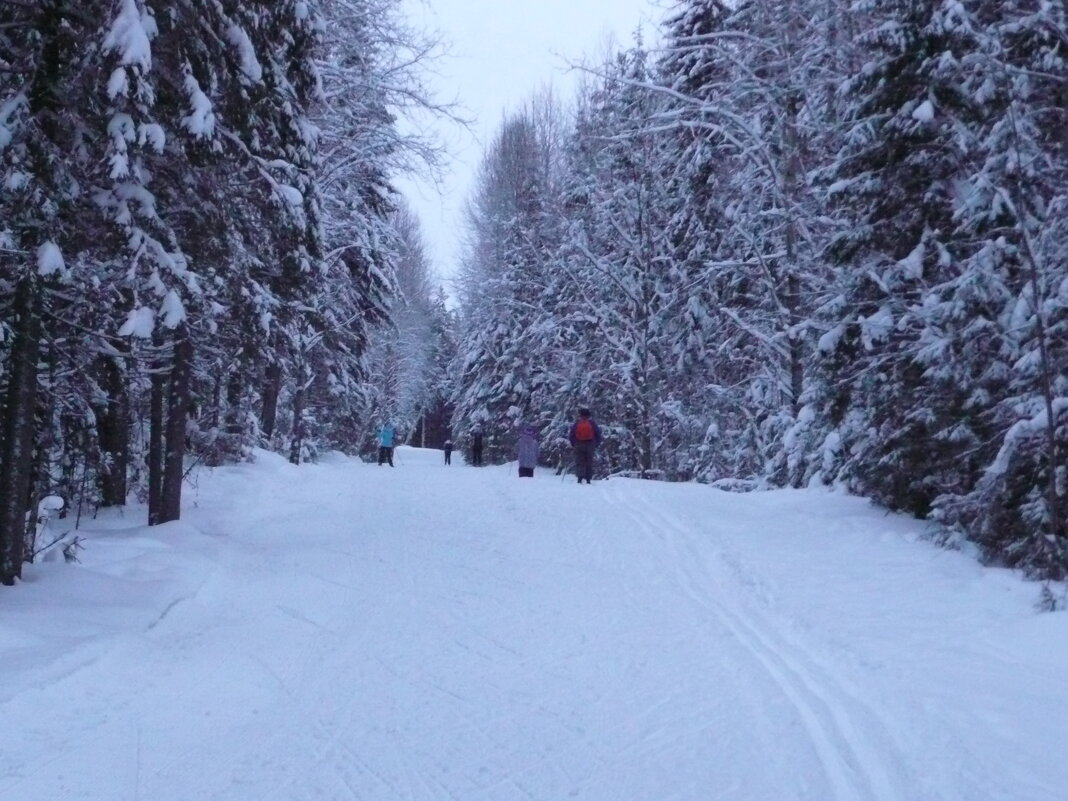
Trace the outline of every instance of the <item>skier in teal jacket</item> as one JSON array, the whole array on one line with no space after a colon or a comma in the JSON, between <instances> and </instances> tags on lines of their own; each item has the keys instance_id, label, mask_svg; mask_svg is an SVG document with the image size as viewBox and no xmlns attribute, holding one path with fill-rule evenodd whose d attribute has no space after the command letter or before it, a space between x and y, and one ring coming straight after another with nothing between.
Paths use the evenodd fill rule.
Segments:
<instances>
[{"instance_id":1,"label":"skier in teal jacket","mask_svg":"<svg viewBox=\"0 0 1068 801\"><path fill-rule=\"evenodd\" d=\"M379 429L378 436L379 451L378 458L378 465L381 466L385 461L393 468L393 450L396 432L392 422L387 422Z\"/></svg>"}]
</instances>

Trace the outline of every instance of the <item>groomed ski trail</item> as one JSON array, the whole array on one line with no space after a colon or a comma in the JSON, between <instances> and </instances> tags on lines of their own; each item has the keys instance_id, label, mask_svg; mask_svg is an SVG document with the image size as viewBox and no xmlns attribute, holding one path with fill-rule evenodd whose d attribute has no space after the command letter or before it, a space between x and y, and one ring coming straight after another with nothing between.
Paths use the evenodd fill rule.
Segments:
<instances>
[{"instance_id":1,"label":"groomed ski trail","mask_svg":"<svg viewBox=\"0 0 1068 801\"><path fill-rule=\"evenodd\" d=\"M0 795L16 800L309 801L324 799L510 801L517 799L604 801L1052 801L1060 798L1065 767L1042 760L1029 741L1035 731L1055 731L1066 710L1064 666L1019 649L1032 636L1055 649L1065 636L1057 615L1037 616L1028 608L1034 587L917 540L918 523L884 515L858 499L813 492L726 494L706 487L613 479L584 487L540 469L533 480L517 479L513 467L442 466L440 453L401 448L394 469L334 457L297 469L265 453L258 464L204 473L181 524L150 530L112 522L90 537L82 566L37 568L0 624L32 619L34 593L69 595L71 612L97 636L76 638L54 621L55 631L11 628L18 658L0 669ZM1031 685L1015 695L1010 680L1023 670ZM1016 708L1032 693L1044 704Z\"/></svg>"},{"instance_id":2,"label":"groomed ski trail","mask_svg":"<svg viewBox=\"0 0 1068 801\"><path fill-rule=\"evenodd\" d=\"M713 549L702 550L695 541L698 534L649 502L634 504L625 491L616 491L614 500L629 512L639 528L670 546L666 567L674 570L680 587L698 604L725 625L768 675L794 709L821 764L833 800L895 801L912 797L904 790L908 785L900 754L887 736L881 720L854 694L848 692L801 647L787 641L751 603L743 605L744 587L722 567L720 555Z\"/></svg>"}]
</instances>

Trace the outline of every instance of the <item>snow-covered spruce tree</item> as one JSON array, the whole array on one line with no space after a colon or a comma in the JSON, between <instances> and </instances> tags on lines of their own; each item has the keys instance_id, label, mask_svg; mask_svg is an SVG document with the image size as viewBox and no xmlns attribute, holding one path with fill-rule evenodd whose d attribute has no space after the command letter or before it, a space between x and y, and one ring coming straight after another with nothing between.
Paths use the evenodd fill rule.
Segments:
<instances>
[{"instance_id":1,"label":"snow-covered spruce tree","mask_svg":"<svg viewBox=\"0 0 1068 801\"><path fill-rule=\"evenodd\" d=\"M856 5L869 22L860 44L867 52L867 66L847 84L849 134L829 174L837 215L846 225L830 242L829 255L837 267L837 299L826 307L829 329L820 342L824 372L816 389L820 410L834 430L838 459L826 464L825 480L836 477L889 507L925 517L936 497L970 487L981 465L978 445L993 435L978 385L960 382L967 369L982 369L978 363L945 370L945 362L970 351L965 339L977 330L966 325L940 331L930 323L943 294L954 282L971 252L955 233L961 186L977 147L985 100L968 91L971 56L978 51L977 22L960 2L877 0ZM978 296L970 315L986 302Z\"/></svg>"},{"instance_id":2,"label":"snow-covered spruce tree","mask_svg":"<svg viewBox=\"0 0 1068 801\"><path fill-rule=\"evenodd\" d=\"M1007 2L991 5L979 19L983 27L979 50L969 56L968 89L987 109L971 173L962 179L956 216L957 237L969 245L958 274L940 287L927 315L929 349L923 353L930 373L941 375L971 392L966 405L969 415L982 415L992 435L975 444L984 470L974 486L954 488L935 501L940 521L980 544L989 560L1020 567L1040 578L1063 578L1068 572L1068 280L1065 249L1068 244L1068 140L1065 136L1068 71L1064 53L1067 16L1062 5Z\"/></svg>"},{"instance_id":3,"label":"snow-covered spruce tree","mask_svg":"<svg viewBox=\"0 0 1068 801\"><path fill-rule=\"evenodd\" d=\"M364 423L358 440L368 451L375 446L373 438L378 425L391 419L402 438L408 438L414 431L431 402L432 394L434 341L433 294L429 264L417 218L407 206L401 205L392 217L395 241L393 270L397 289L389 320L371 333L367 364L368 403L361 416Z\"/></svg>"},{"instance_id":4,"label":"snow-covered spruce tree","mask_svg":"<svg viewBox=\"0 0 1068 801\"><path fill-rule=\"evenodd\" d=\"M324 45L316 63L322 78L322 100L313 119L319 132L320 160L316 176L322 199L325 255L317 280L317 290L302 360L309 384L302 396L302 447L308 454L322 446L357 452L373 422L368 418L374 391L365 362L375 334L386 330L391 308L404 308L395 304L394 264L402 249L390 223L397 201L391 176L418 169L435 170L440 158L439 143L417 132L418 126L399 127L398 118L450 115L448 107L436 103L424 80L426 64L435 57L437 42L410 27L404 19L401 0L320 0ZM272 373L281 375L281 366L271 365Z\"/></svg>"},{"instance_id":5,"label":"snow-covered spruce tree","mask_svg":"<svg viewBox=\"0 0 1068 801\"><path fill-rule=\"evenodd\" d=\"M752 438L755 418L745 393L749 378L760 367L743 360L739 339L746 334L722 307L732 307L735 301L731 286L732 259L724 247L724 233L728 228L730 161L734 138L724 131L722 112L728 108L733 70L730 33L725 27L731 11L721 0L688 0L676 4L664 25L665 40L657 68L658 91L665 95L659 115L668 153L664 176L673 205L669 221L673 250L672 269L686 299L672 332L673 389L678 420L672 446L679 458L679 474L707 480L758 476L762 466Z\"/></svg>"},{"instance_id":6,"label":"snow-covered spruce tree","mask_svg":"<svg viewBox=\"0 0 1068 801\"><path fill-rule=\"evenodd\" d=\"M0 225L0 303L6 331L0 337L0 380L11 403L6 406L3 469L4 482L30 480L26 488L2 493L21 508L7 507L7 525L18 527L33 498L47 489L70 500L83 481L82 469L95 473L84 494L101 501L124 496L124 448L109 433L125 434L126 425L101 428L98 446L89 406L100 396L93 379L107 380L84 368L95 359L114 368L116 362L105 355L117 342L107 339L99 322L110 302L98 279L90 284L86 269L94 259L106 259L121 250L121 243L101 235L100 217L81 187L95 165L72 158L81 146L74 130L93 128L99 120L99 104L84 102L101 36L99 19L56 4L26 4L11 7L0 32L0 162L3 166L2 221ZM31 473L18 476L25 451L25 435L34 443ZM46 242L45 262L34 258L33 242ZM25 412L37 407L36 421L27 427ZM36 369L48 374L44 382L32 379ZM37 329L30 337L24 325ZM71 436L58 434L61 425Z\"/></svg>"},{"instance_id":7,"label":"snow-covered spruce tree","mask_svg":"<svg viewBox=\"0 0 1068 801\"><path fill-rule=\"evenodd\" d=\"M41 492L99 483L84 495L102 503L125 503L129 469L137 491L145 490L153 523L178 516L186 442L202 457L223 462L271 432L281 407L291 425L288 446L299 459L308 433L307 416L343 418L349 388L357 390L368 323L384 315L390 245L382 235L390 208L387 174L417 155L434 155L422 139L397 135L394 114L398 108L431 107L414 77L425 48L396 22L396 0L345 0L221 3L210 0L103 0L79 3L29 0L14 4L0 31L0 153L4 178L0 296L5 328L0 350L4 432L0 460L5 505L1 530L5 582L17 576L27 512ZM318 188L329 185L333 213L324 227ZM319 129L332 150L319 161ZM330 259L323 259L323 227L330 232ZM325 385L333 402L318 404L317 392ZM330 13L327 26L318 19L320 5ZM318 66L333 70L320 82Z\"/></svg>"},{"instance_id":8,"label":"snow-covered spruce tree","mask_svg":"<svg viewBox=\"0 0 1068 801\"><path fill-rule=\"evenodd\" d=\"M419 424L418 441L421 446L437 448L442 446L446 440L452 438L452 420L453 414L452 399L455 394L455 382L451 372L457 356L458 324L456 314L450 309L444 288L439 286L433 292L430 305L431 333L431 350L429 358L428 402Z\"/></svg>"},{"instance_id":9,"label":"snow-covered spruce tree","mask_svg":"<svg viewBox=\"0 0 1068 801\"><path fill-rule=\"evenodd\" d=\"M673 334L686 306L682 277L676 268L671 230L673 203L665 173L667 140L654 130L654 117L662 106L662 97L648 91L648 56L640 44L608 61L581 104L569 165L567 207L572 223L566 242L565 307L557 313L580 335L575 345L579 358L572 396L595 407L609 435L603 450L612 468L633 470L642 475L678 474L680 444L674 434L678 418L674 395L678 388Z\"/></svg>"},{"instance_id":10,"label":"snow-covered spruce tree","mask_svg":"<svg viewBox=\"0 0 1068 801\"><path fill-rule=\"evenodd\" d=\"M673 220L678 242L677 261L690 288L685 352L701 358L711 420L702 456L702 475L764 476L775 483L798 484L804 472L803 450L789 445L812 416L802 408L813 338L811 316L827 285L827 272L819 256L819 235L824 222L810 181L833 130L829 100L835 66L835 4L820 0L789 4L752 0L730 9L722 3L695 0L678 3L669 23L657 90L669 99L660 115L669 136L677 140L675 178L693 188Z\"/></svg>"},{"instance_id":11,"label":"snow-covered spruce tree","mask_svg":"<svg viewBox=\"0 0 1068 801\"><path fill-rule=\"evenodd\" d=\"M5 440L19 452L3 460L7 476L21 471L21 486L6 496L23 509L32 506L23 454L35 443L40 483L68 481L79 450L84 461L97 449L108 476L108 502L125 502L125 458L130 449L128 410L148 415L149 504L153 523L178 516L189 410L197 398L197 372L208 340L221 332L210 314L230 288L248 284L242 269L282 239L277 211L302 198L297 235L276 252L291 254L314 249L314 192L302 192L300 175L289 181L281 140L301 138L299 123L286 130L279 117L299 108L300 92L315 89L314 75L293 64L315 30L304 3L246 4L229 12L214 2L157 3L128 1L92 3L21 3L19 23L4 27L5 58L18 60L17 70L4 70L2 145L7 185L23 194L9 197L19 211L4 216L12 256L39 255L11 272L12 301L45 315L34 336L12 341L34 358L12 360L25 368L7 388L19 401L5 405L5 421L18 423L33 406L39 353L45 352L51 381L44 399L43 429ZM271 224L242 223L267 209L270 197ZM48 467L54 451L62 454L57 475ZM10 531L21 526L22 511L12 511ZM78 417L93 422L79 431L68 422ZM67 289L52 292L42 285L63 280ZM70 346L88 334L94 347ZM151 398L128 400L131 389ZM32 250L26 237L42 240ZM19 283L34 291L17 293ZM130 347L114 335L133 339Z\"/></svg>"},{"instance_id":12,"label":"snow-covered spruce tree","mask_svg":"<svg viewBox=\"0 0 1068 801\"><path fill-rule=\"evenodd\" d=\"M315 136L307 115L318 94L318 82L312 59L317 42L317 25L310 5L302 2L246 3L232 6L188 0L160 6L153 16L158 32L153 42L153 76L158 108L166 110L174 152L156 168L161 177L157 191L189 262L196 265L200 298L198 313L186 322L185 336L170 343L175 365L167 387L158 372L152 378L151 431L167 430L166 446L161 448L155 433L149 443L149 505L162 502L162 519L174 519L180 508L175 493L185 469L182 448L188 434L188 416L193 410L202 435L193 441L216 462L238 453L248 417L239 413L250 371L263 362L258 342L292 355L312 289L313 269L320 255L319 208L313 176ZM159 452L164 454L162 492L152 478L159 468ZM167 391L167 404L156 397Z\"/></svg>"},{"instance_id":13,"label":"snow-covered spruce tree","mask_svg":"<svg viewBox=\"0 0 1068 801\"><path fill-rule=\"evenodd\" d=\"M114 290L114 310L127 316L120 332L132 338L140 376L133 379L139 390L148 387L150 398L131 407L150 416L148 443L148 497L152 522L173 519L179 512L189 411L196 406L200 422L217 415L220 367L230 366L236 376L242 358L227 354L227 347L248 331L249 314L216 315L220 311L244 311L232 298L246 298L264 285L248 278L255 265L301 251L280 235L278 209L292 207L300 179L285 184L284 158L276 158L278 115L270 113L271 95L284 95L300 81L288 59L300 52L301 4L258 9L249 4L228 14L219 6L192 2L162 5L121 3L101 50L108 57L98 93L107 99L108 161L112 186L98 186L94 200L128 253L122 270L105 279L105 287ZM124 379L105 363L102 367L109 380L98 407L98 432L121 429ZM285 59L271 60L271 35L289 43ZM314 203L293 215L307 231ZM252 106L259 127L242 124L240 117ZM286 97L275 101L276 109L292 107ZM190 36L198 27L213 34ZM295 238L311 241L299 231Z\"/></svg>"},{"instance_id":14,"label":"snow-covered spruce tree","mask_svg":"<svg viewBox=\"0 0 1068 801\"><path fill-rule=\"evenodd\" d=\"M45 277L56 273L62 259L59 214L64 208L61 202L77 179L69 173L67 157L74 144L62 141L58 131L64 124L63 114L71 112L60 93L65 65L60 55L71 42L61 13L45 16L43 7L23 6L12 8L0 33L0 180L0 293L3 400L0 410L0 582L11 585L20 574L24 557L32 466L38 364L41 333L42 282Z\"/></svg>"},{"instance_id":15,"label":"snow-covered spruce tree","mask_svg":"<svg viewBox=\"0 0 1068 801\"><path fill-rule=\"evenodd\" d=\"M153 275L166 308L171 309L189 277L170 228L157 214L145 160L161 153L166 139L156 117L154 94L143 79L151 64L150 40L155 30L152 19L135 2L71 4L45 1L21 3L4 26L0 102L0 146L4 175L3 209L5 290L12 305L13 332L4 408L4 442L0 465L5 501L0 530L5 555L1 578L7 583L18 575L26 513L52 476L47 466L57 442L53 425L60 404L85 414L93 399L72 397L66 379L91 366L95 348L67 348L88 333L104 354L118 321L96 326L108 314L88 313L78 297L81 286L105 287L123 275L136 276L142 268ZM49 371L59 379L44 399L45 412L34 421L42 351L47 357ZM79 350L84 364L69 363L70 350ZM31 490L31 472L38 481Z\"/></svg>"},{"instance_id":16,"label":"snow-covered spruce tree","mask_svg":"<svg viewBox=\"0 0 1068 801\"><path fill-rule=\"evenodd\" d=\"M288 387L294 422L289 433L289 453L299 452L304 431L299 420L308 381L305 352L314 333L310 332L322 253L321 211L316 176L318 136L310 115L322 98L315 58L319 53L321 25L314 4L301 2L245 3L228 14L215 10L208 23L216 31L210 39L224 45L228 60L201 76L195 75L196 56L205 59L211 54L190 53L196 83L210 89L213 118L211 138L230 163L236 179L244 182L246 218L236 243L240 268L227 283L228 294L220 302L225 309L240 312L226 318L236 324L220 340L229 344L225 421L231 437L250 434L251 402L261 397L261 427L273 430L282 390Z\"/></svg>"},{"instance_id":17,"label":"snow-covered spruce tree","mask_svg":"<svg viewBox=\"0 0 1068 801\"><path fill-rule=\"evenodd\" d=\"M468 210L468 240L459 278L460 339L454 376L456 388L453 430L460 438L475 425L482 425L486 433L486 458L492 461L512 454L515 425L525 418L545 427L559 403L547 380L546 359L554 326L546 294L550 257L558 243L559 139L560 115L553 99L545 98L506 119L483 160Z\"/></svg>"},{"instance_id":18,"label":"snow-covered spruce tree","mask_svg":"<svg viewBox=\"0 0 1068 801\"><path fill-rule=\"evenodd\" d=\"M816 184L817 169L826 162L828 151L837 147L839 133L834 97L841 54L835 31L841 4L819 0L784 4L757 0L741 4L726 25L736 37L738 57L731 81L729 109L745 126L731 125L734 135L753 147L732 153L729 186L728 226L724 251L739 267L729 270L732 291L742 304L732 316L744 324L742 346L738 349L758 370L749 377L747 402L756 413L755 446L763 464L763 476L774 485L800 486L808 470L809 443L821 435L813 409L807 406L816 329L813 315L829 294L830 274L821 252L828 223Z\"/></svg>"},{"instance_id":19,"label":"snow-covered spruce tree","mask_svg":"<svg viewBox=\"0 0 1068 801\"><path fill-rule=\"evenodd\" d=\"M365 384L365 363L371 327L385 323L394 287L390 254L395 248L387 220L394 206L388 176L414 145L398 136L393 108L423 96L414 76L418 58L402 63L403 51L422 47L402 29L394 0L322 0L324 46L316 61L322 78L322 101L313 120L320 132L321 158L317 176L323 200L323 229L326 254L319 277L314 317L303 367L310 382L301 400L307 455L320 446L356 452L370 423L366 418L369 388Z\"/></svg>"}]
</instances>

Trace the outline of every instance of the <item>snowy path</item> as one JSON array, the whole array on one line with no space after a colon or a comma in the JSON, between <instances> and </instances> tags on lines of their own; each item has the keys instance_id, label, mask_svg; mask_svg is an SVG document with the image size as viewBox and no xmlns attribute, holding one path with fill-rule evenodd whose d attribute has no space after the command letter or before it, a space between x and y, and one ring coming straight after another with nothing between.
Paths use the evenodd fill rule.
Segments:
<instances>
[{"instance_id":1,"label":"snowy path","mask_svg":"<svg viewBox=\"0 0 1068 801\"><path fill-rule=\"evenodd\" d=\"M545 473L523 482L502 468L441 467L437 455L402 448L395 470L340 460L296 470L274 458L209 476L184 522L152 531L113 521L90 541L81 566L35 566L19 591L0 596L0 798L22 801L193 801L430 800L744 801L1048 801L1064 798L1068 766L1035 744L1063 743L1068 732L1068 615L1034 615L1035 586L916 541L917 523L880 514L861 500L807 491L732 495L702 487L616 480L582 488Z\"/></svg>"}]
</instances>

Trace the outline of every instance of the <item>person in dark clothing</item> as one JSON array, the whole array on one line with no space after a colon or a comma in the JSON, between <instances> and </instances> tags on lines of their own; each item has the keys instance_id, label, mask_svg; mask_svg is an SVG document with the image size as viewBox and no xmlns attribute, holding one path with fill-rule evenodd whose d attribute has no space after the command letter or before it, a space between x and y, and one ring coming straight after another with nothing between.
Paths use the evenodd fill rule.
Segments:
<instances>
[{"instance_id":1,"label":"person in dark clothing","mask_svg":"<svg viewBox=\"0 0 1068 801\"><path fill-rule=\"evenodd\" d=\"M471 444L472 466L482 466L483 444L483 433L481 427L476 426L471 433Z\"/></svg>"},{"instance_id":2,"label":"person in dark clothing","mask_svg":"<svg viewBox=\"0 0 1068 801\"><path fill-rule=\"evenodd\" d=\"M529 424L521 426L517 448L518 473L520 477L533 477L539 451L538 432L534 426Z\"/></svg>"},{"instance_id":3,"label":"person in dark clothing","mask_svg":"<svg viewBox=\"0 0 1068 801\"><path fill-rule=\"evenodd\" d=\"M444 465L451 465L451 455L453 448L453 444L451 439L447 439L444 443L443 447L444 455Z\"/></svg>"},{"instance_id":4,"label":"person in dark clothing","mask_svg":"<svg viewBox=\"0 0 1068 801\"><path fill-rule=\"evenodd\" d=\"M580 408L578 418L571 426L569 432L569 441L574 450L575 458L575 472L580 485L584 480L588 484L592 482L594 454L597 447L601 444L602 436L599 427L591 416L590 410L586 408Z\"/></svg>"}]
</instances>

